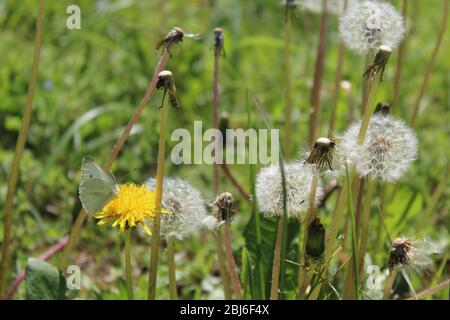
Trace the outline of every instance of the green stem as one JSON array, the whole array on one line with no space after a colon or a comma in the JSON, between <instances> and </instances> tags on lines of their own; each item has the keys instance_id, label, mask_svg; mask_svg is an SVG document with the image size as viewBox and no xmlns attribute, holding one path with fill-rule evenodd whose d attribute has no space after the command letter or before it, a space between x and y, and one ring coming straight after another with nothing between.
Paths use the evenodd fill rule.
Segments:
<instances>
[{"instance_id":1,"label":"green stem","mask_svg":"<svg viewBox=\"0 0 450 320\"><path fill-rule=\"evenodd\" d=\"M164 170L165 152L165 145L167 129L167 125L168 111L169 107L166 102L165 98L161 109L160 132L159 146L157 164L155 207L155 214L152 233L151 253L149 275L148 300L154 300L156 296L156 290L157 274L159 253L160 235L160 214L162 201Z\"/></svg>"},{"instance_id":2,"label":"green stem","mask_svg":"<svg viewBox=\"0 0 450 320\"><path fill-rule=\"evenodd\" d=\"M35 43L30 81L27 94L26 103L23 112L23 116L22 123L17 140L13 159L9 175L3 220L3 228L2 257L0 268L0 297L3 296L6 290L11 256L12 223L12 219L14 204L14 199L17 187L17 183L19 174L21 157L26 143L29 128L31 120L33 101L39 68L40 52L42 40L44 16L44 0L39 0L39 8L36 25Z\"/></svg>"},{"instance_id":3,"label":"green stem","mask_svg":"<svg viewBox=\"0 0 450 320\"><path fill-rule=\"evenodd\" d=\"M347 178L347 188L348 206L350 217L351 227L352 249L353 272L354 286L355 291L354 294L356 300L358 300L359 295L358 284L358 268L357 261L358 253L357 246L356 237L355 218L353 210L352 195L351 184L351 180ZM348 178L348 171L347 176Z\"/></svg>"},{"instance_id":4,"label":"green stem","mask_svg":"<svg viewBox=\"0 0 450 320\"><path fill-rule=\"evenodd\" d=\"M282 240L283 230L283 221L284 217L282 216L278 222L277 234L274 253L273 264L272 268L271 289L270 300L278 300L279 288L280 269L281 251Z\"/></svg>"},{"instance_id":5,"label":"green stem","mask_svg":"<svg viewBox=\"0 0 450 320\"><path fill-rule=\"evenodd\" d=\"M367 181L367 190L363 206L361 221L361 227L359 239L360 239L358 262L358 281L360 282L361 280L364 261L365 254L367 249L368 238L369 232L369 227L371 207L371 203L374 191L375 183L369 179Z\"/></svg>"},{"instance_id":6,"label":"green stem","mask_svg":"<svg viewBox=\"0 0 450 320\"><path fill-rule=\"evenodd\" d=\"M131 228L127 228L125 232L125 266L126 280L127 294L128 300L133 300L133 282L132 277L131 256Z\"/></svg>"},{"instance_id":7,"label":"green stem","mask_svg":"<svg viewBox=\"0 0 450 320\"><path fill-rule=\"evenodd\" d=\"M318 184L318 177L315 171L314 173L311 182L311 183L308 201L309 201L308 209L307 214L303 222L304 228L304 233L303 238L302 251L300 254L300 265L298 281L298 294L297 299L302 299L306 291L308 284L311 279L314 270L310 270L308 263L308 257L306 251L306 246L308 235L308 225L312 222L315 205L316 192Z\"/></svg>"},{"instance_id":8,"label":"green stem","mask_svg":"<svg viewBox=\"0 0 450 320\"><path fill-rule=\"evenodd\" d=\"M284 87L285 95L285 149L286 154L289 158L292 145L291 147L292 127L292 107L291 84L290 73L291 69L290 62L291 34L291 16L292 14L290 6L287 9L287 14L285 26L284 66L284 75L285 89Z\"/></svg>"},{"instance_id":9,"label":"green stem","mask_svg":"<svg viewBox=\"0 0 450 320\"><path fill-rule=\"evenodd\" d=\"M174 257L175 253L175 244L173 239L169 238L167 241L167 261L168 265L169 285L169 289L170 299L173 300L177 300L178 298L177 294L176 273L176 269Z\"/></svg>"}]
</instances>

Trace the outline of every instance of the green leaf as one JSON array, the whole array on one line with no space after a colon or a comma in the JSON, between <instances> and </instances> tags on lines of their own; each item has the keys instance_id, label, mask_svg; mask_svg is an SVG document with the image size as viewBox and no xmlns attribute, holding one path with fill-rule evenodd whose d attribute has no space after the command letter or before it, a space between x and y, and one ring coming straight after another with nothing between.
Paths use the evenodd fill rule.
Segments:
<instances>
[{"instance_id":1,"label":"green leaf","mask_svg":"<svg viewBox=\"0 0 450 320\"><path fill-rule=\"evenodd\" d=\"M61 300L66 299L66 282L62 273L54 266L42 260L35 258L29 258L26 270L25 282L26 288L26 300Z\"/></svg>"}]
</instances>

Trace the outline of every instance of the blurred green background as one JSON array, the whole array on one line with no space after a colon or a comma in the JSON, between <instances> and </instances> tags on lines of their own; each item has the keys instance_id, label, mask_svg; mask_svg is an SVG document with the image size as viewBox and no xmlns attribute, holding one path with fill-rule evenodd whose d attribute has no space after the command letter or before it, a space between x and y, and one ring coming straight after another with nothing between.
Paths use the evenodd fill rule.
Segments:
<instances>
[{"instance_id":1,"label":"blurred green background","mask_svg":"<svg viewBox=\"0 0 450 320\"><path fill-rule=\"evenodd\" d=\"M43 44L32 121L22 162L14 213L14 260L10 281L25 266L28 257L37 256L67 233L77 211L76 194L82 157L89 154L102 164L144 94L159 56L155 48L157 42L174 26L182 27L186 32L203 34L201 40L187 39L172 49L173 56L165 67L173 72L182 110L170 110L170 129L186 128L192 132L194 120L202 120L206 129L210 124L212 101L213 27L224 27L226 58L221 61L221 109L229 114L231 128L247 128L247 104L254 112L255 126L263 128L264 124L247 92L254 92L269 112L275 127L283 129L284 87L283 47L284 8L279 1L151 0L89 1L61 0L46 1ZM401 180L397 198L389 207L386 216L390 229L413 236L415 225L449 162L450 78L450 25L423 99L416 129L419 139L419 156L412 168ZM22 117L31 67L37 9L37 0L0 0L0 217L3 213L8 174ZM122 242L115 229L99 229L90 218L82 232L82 238L72 260L82 271L83 289L74 296L85 298L125 298L122 262ZM291 68L294 133L291 160L307 149L309 94L311 88L319 28L319 16L297 8L293 22L293 42L291 46ZM407 48L400 95L399 116L409 121L414 101L437 37L441 18L443 0L410 0ZM159 113L160 93L155 93L112 169L118 181L142 182L155 173L159 131ZM177 244L177 274L183 298L220 298L221 294L212 238L205 234ZM322 90L321 135L326 135L332 100L339 38L337 17L331 15L328 26L324 76ZM212 167L204 165L174 165L167 159L166 174L183 177L201 190L207 202L214 199L210 188ZM145 297L149 254L149 239L136 236L133 257L139 298ZM347 50L343 78L351 82L358 117L364 58ZM250 209L227 179L223 178L222 189L234 192L240 212L234 223L234 246L239 261L240 247L246 242L242 234L250 217ZM447 237L449 225L448 213L450 190L448 184L433 213L436 223L428 228L430 238ZM397 55L394 51L377 98L378 101L389 101L393 91L393 80ZM343 130L350 124L348 98L342 90L338 108L337 133ZM68 30L66 9L71 3L81 7L81 30ZM158 297L168 298L165 259L162 255ZM249 190L249 167L236 165L231 167L240 182ZM411 199L413 204L401 226L397 226L400 214ZM335 201L331 199L323 210L326 223ZM24 289L22 285L16 297L22 298ZM401 1L391 1L399 9ZM380 255L380 263L388 257ZM169 151L175 143L169 142ZM58 256L49 261L57 262Z\"/></svg>"}]
</instances>

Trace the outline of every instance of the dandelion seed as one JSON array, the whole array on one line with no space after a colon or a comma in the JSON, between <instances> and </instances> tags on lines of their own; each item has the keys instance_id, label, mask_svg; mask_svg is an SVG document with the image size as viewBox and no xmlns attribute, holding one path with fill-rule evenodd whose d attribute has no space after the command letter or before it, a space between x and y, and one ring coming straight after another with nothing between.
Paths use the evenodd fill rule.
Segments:
<instances>
[{"instance_id":1,"label":"dandelion seed","mask_svg":"<svg viewBox=\"0 0 450 320\"><path fill-rule=\"evenodd\" d=\"M119 233L122 234L126 229L135 227L141 224L147 234L151 236L151 232L148 226L146 225L145 220L154 218L157 214L156 209L155 193L147 190L144 185L138 185L131 183L127 184L122 184L118 186L118 191L110 201L104 206L102 210L94 215L94 218L99 219L97 225L110 225L113 227L119 226ZM160 210L164 213L170 213L166 210Z\"/></svg>"},{"instance_id":2,"label":"dandelion seed","mask_svg":"<svg viewBox=\"0 0 450 320\"><path fill-rule=\"evenodd\" d=\"M314 166L297 162L284 165L286 182L287 204L288 217L293 218L298 217L298 213L306 211L309 206L309 197L312 179L313 179ZM276 165L263 168L258 174L256 180L256 193L260 211L268 218L275 216L283 216L283 191L280 167ZM316 206L323 195L322 186L317 187L315 201L314 205Z\"/></svg>"},{"instance_id":3,"label":"dandelion seed","mask_svg":"<svg viewBox=\"0 0 450 320\"><path fill-rule=\"evenodd\" d=\"M417 156L417 138L412 129L407 126L404 122L389 115L375 114L371 118L364 143L360 145L357 143L357 139L361 121L356 122L349 127L340 138L341 142L336 151L344 157L349 165L355 165L357 171L362 178L368 176L374 179L377 178L387 182L391 182L398 181L407 171Z\"/></svg>"},{"instance_id":4,"label":"dandelion seed","mask_svg":"<svg viewBox=\"0 0 450 320\"><path fill-rule=\"evenodd\" d=\"M404 37L405 29L403 18L390 3L374 1L366 1L360 2L354 2L350 4L345 12L341 15L339 27L340 35L347 47L359 53L366 53L372 49L376 49L381 45L386 45L392 48L396 48Z\"/></svg>"},{"instance_id":5,"label":"dandelion seed","mask_svg":"<svg viewBox=\"0 0 450 320\"><path fill-rule=\"evenodd\" d=\"M308 229L308 233L306 245L306 253L310 256L314 258L320 258L325 250L325 229L321 221L319 216L315 216L311 223L309 224Z\"/></svg>"},{"instance_id":6,"label":"dandelion seed","mask_svg":"<svg viewBox=\"0 0 450 320\"><path fill-rule=\"evenodd\" d=\"M217 220L213 217L207 214L204 201L199 191L193 187L187 182L178 178L165 178L163 184L162 207L172 213L161 217L161 234L167 238L175 238L179 240L184 239L193 234L197 233L200 229L205 228L213 231L217 225ZM153 191L156 187L156 179L151 178L146 181L147 190Z\"/></svg>"}]
</instances>

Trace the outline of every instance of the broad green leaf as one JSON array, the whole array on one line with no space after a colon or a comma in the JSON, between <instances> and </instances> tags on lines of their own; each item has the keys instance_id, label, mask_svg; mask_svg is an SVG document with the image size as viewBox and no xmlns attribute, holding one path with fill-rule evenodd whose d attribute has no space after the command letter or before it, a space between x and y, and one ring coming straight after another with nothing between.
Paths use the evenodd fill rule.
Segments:
<instances>
[{"instance_id":1,"label":"broad green leaf","mask_svg":"<svg viewBox=\"0 0 450 320\"><path fill-rule=\"evenodd\" d=\"M30 258L27 263L25 280L26 290L26 300L62 300L66 298L66 282L64 277L60 271L54 266L42 260L35 258Z\"/></svg>"}]
</instances>

